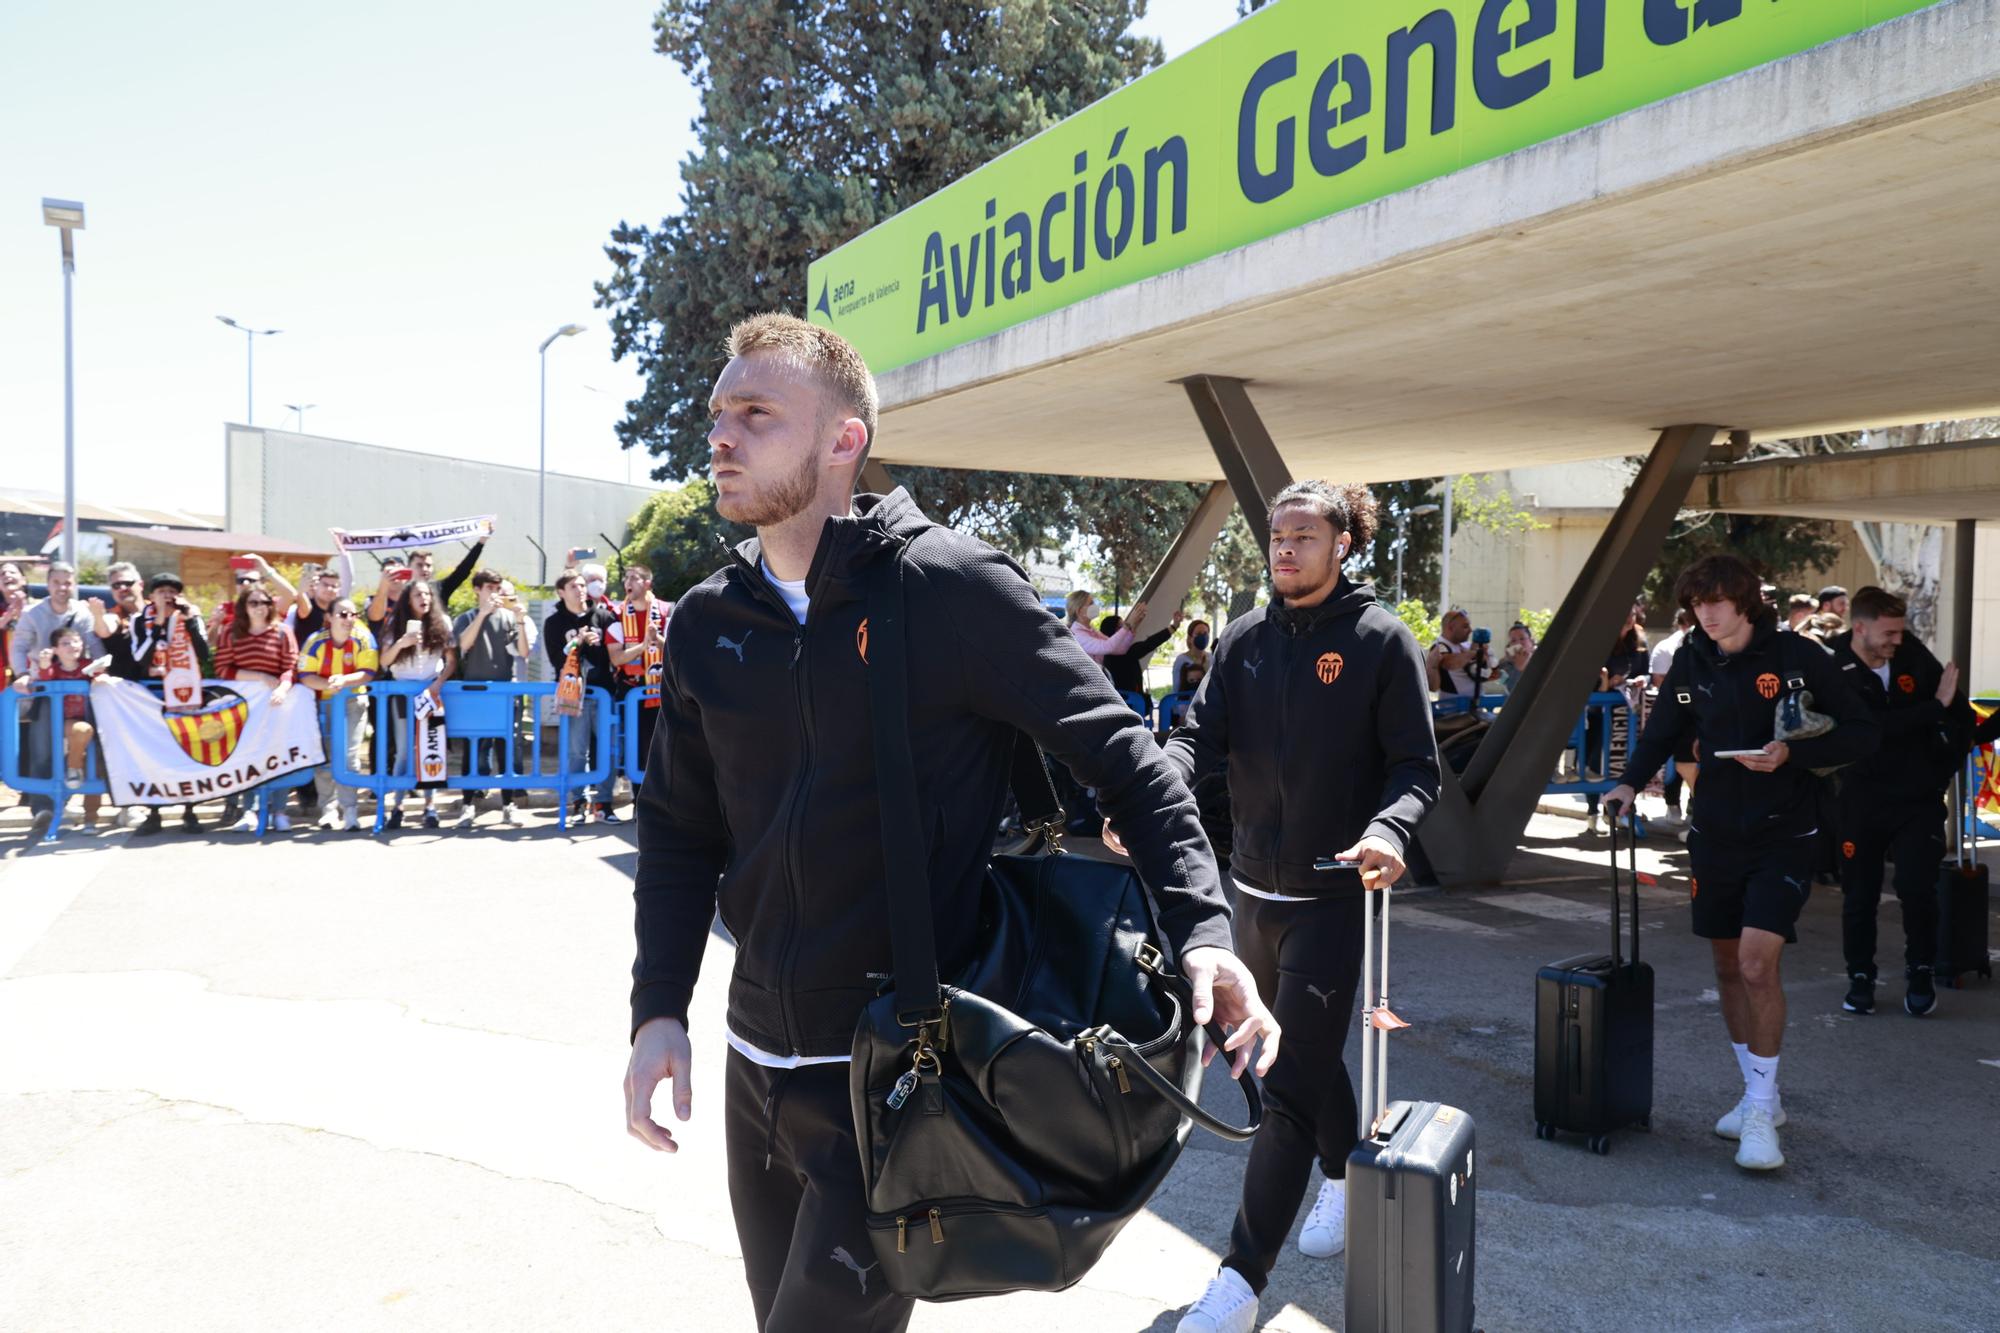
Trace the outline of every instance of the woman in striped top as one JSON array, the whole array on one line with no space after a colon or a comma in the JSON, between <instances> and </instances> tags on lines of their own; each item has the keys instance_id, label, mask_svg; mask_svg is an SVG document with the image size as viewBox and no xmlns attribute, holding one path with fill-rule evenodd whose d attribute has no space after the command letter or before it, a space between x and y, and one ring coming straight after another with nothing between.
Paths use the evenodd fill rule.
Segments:
<instances>
[{"instance_id":1,"label":"woman in striped top","mask_svg":"<svg viewBox=\"0 0 2000 1333\"><path fill-rule=\"evenodd\" d=\"M278 618L275 597L260 584L246 584L237 597L229 624L221 633L212 659L217 676L225 680L254 682L268 687L273 706L282 702L292 687L299 650L291 628ZM257 824L254 812L245 811L231 827L231 831L254 832ZM273 813L273 827L282 830L290 828L289 818L279 809ZM237 807L238 799L232 795L228 806ZM234 811L226 808L225 817Z\"/></svg>"}]
</instances>

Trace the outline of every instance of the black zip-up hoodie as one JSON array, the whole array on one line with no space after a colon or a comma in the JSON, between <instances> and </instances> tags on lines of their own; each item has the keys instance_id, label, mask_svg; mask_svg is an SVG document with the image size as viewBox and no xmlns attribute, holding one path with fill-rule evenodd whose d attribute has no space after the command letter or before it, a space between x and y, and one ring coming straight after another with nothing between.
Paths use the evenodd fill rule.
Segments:
<instances>
[{"instance_id":1,"label":"black zip-up hoodie","mask_svg":"<svg viewBox=\"0 0 2000 1333\"><path fill-rule=\"evenodd\" d=\"M1695 786L1690 820L1703 834L1745 841L1764 836L1804 836L1817 826L1818 779L1811 770L1848 764L1871 755L1879 745L1881 729L1849 679L1858 661L1845 670L1826 649L1804 636L1777 631L1774 616L1759 620L1749 644L1739 653L1727 656L1698 625L1690 629L1669 670L1643 732L1618 780L1641 789L1672 753L1684 727L1692 720L1699 746L1700 774ZM1773 740L1778 699L1800 687L1810 691L1813 710L1834 718L1836 727L1822 736L1790 741L1788 762L1772 773L1755 772L1732 759L1713 758L1719 751L1759 749Z\"/></svg>"},{"instance_id":2,"label":"black zip-up hoodie","mask_svg":"<svg viewBox=\"0 0 2000 1333\"><path fill-rule=\"evenodd\" d=\"M975 953L979 891L1002 810L1016 728L1092 787L1129 849L1174 948L1231 944L1228 910L1193 801L1141 722L1040 600L1020 568L986 544L930 523L903 491L856 498L855 516L827 521L808 573L809 615L802 627L761 572L758 541L744 542L730 565L688 593L669 622L661 714L638 803L633 1030L656 1016L684 1019L716 909L738 945L726 1016L735 1035L775 1055L847 1055L860 1010L878 993L892 966L865 662L867 576L880 559L905 559L910 728L916 765L920 823L908 831L926 845L941 976L950 977Z\"/></svg>"},{"instance_id":3,"label":"black zip-up hoodie","mask_svg":"<svg viewBox=\"0 0 2000 1333\"><path fill-rule=\"evenodd\" d=\"M1405 854L1417 826L1436 802L1440 779L1423 652L1403 622L1377 603L1372 585L1354 585L1343 577L1325 603L1309 608L1263 607L1228 624L1184 723L1168 740L1165 754L1190 786L1226 763L1233 822L1232 874L1254 887L1291 896L1338 896L1361 892L1358 876L1314 870L1314 862L1346 850L1365 835L1381 836Z\"/></svg>"},{"instance_id":4,"label":"black zip-up hoodie","mask_svg":"<svg viewBox=\"0 0 2000 1333\"><path fill-rule=\"evenodd\" d=\"M1842 771L1840 775L1841 799L1849 808L1888 813L1935 806L1966 755L1975 718L1961 688L1947 707L1936 698L1944 667L1920 640L1906 636L1890 659L1888 688L1853 649L1851 630L1836 637L1828 645L1864 703L1882 727L1881 747L1875 755Z\"/></svg>"}]
</instances>

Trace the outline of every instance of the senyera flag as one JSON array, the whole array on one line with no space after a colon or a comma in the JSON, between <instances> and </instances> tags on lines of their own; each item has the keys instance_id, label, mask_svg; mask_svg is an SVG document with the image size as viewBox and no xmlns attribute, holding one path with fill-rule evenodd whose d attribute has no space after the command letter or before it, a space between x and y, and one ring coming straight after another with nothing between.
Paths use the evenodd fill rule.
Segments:
<instances>
[{"instance_id":1,"label":"senyera flag","mask_svg":"<svg viewBox=\"0 0 2000 1333\"><path fill-rule=\"evenodd\" d=\"M112 802L121 805L160 805L196 802L243 792L279 776L325 762L312 691L292 689L280 703L272 704L270 688L251 682L204 682L200 704L188 709L170 709L142 684L102 677L92 686L91 697Z\"/></svg>"}]
</instances>

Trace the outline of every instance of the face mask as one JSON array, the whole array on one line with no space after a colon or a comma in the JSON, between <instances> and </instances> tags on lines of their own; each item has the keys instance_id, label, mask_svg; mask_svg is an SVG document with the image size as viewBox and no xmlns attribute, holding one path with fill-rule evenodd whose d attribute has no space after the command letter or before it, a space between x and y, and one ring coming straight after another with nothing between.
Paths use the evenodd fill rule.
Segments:
<instances>
[{"instance_id":1,"label":"face mask","mask_svg":"<svg viewBox=\"0 0 2000 1333\"><path fill-rule=\"evenodd\" d=\"M1191 642L1192 647L1197 650L1206 650L1210 641L1210 636L1205 633L1192 635Z\"/></svg>"},{"instance_id":2,"label":"face mask","mask_svg":"<svg viewBox=\"0 0 2000 1333\"><path fill-rule=\"evenodd\" d=\"M586 582L586 590L592 598L602 597L606 588L605 580L594 579Z\"/></svg>"}]
</instances>

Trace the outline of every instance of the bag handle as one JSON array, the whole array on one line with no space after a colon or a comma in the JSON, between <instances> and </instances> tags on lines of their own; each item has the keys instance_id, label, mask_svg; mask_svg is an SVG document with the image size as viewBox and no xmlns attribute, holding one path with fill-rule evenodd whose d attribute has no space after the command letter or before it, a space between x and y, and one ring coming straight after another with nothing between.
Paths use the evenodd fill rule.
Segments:
<instances>
[{"instance_id":1,"label":"bag handle","mask_svg":"<svg viewBox=\"0 0 2000 1333\"><path fill-rule=\"evenodd\" d=\"M866 603L870 623L867 689L877 771L879 816L890 924L897 1020L910 1028L938 1021L944 1012L935 949L934 922L922 841L911 834L920 828L917 779L910 743L907 707L908 653L905 631L904 563L901 545L880 559L868 580ZM1057 843L1066 818L1039 747L1025 733L1015 730L1010 780L1025 825Z\"/></svg>"},{"instance_id":2,"label":"bag handle","mask_svg":"<svg viewBox=\"0 0 2000 1333\"><path fill-rule=\"evenodd\" d=\"M1373 1136L1386 1111L1386 1061L1389 1032L1410 1025L1389 1010L1387 992L1390 888L1386 886L1364 890L1364 940L1361 1057L1362 1084L1360 1106L1367 1125L1363 1137ZM1381 899L1381 960L1378 972L1374 957L1375 916L1374 899Z\"/></svg>"},{"instance_id":3,"label":"bag handle","mask_svg":"<svg viewBox=\"0 0 2000 1333\"><path fill-rule=\"evenodd\" d=\"M1627 844L1632 903L1630 963L1636 967L1640 960L1639 911L1639 879L1636 861L1637 844L1636 815L1629 805L1625 809L1612 814L1608 824L1610 836L1611 898L1611 957L1614 968L1623 967L1625 960L1621 952L1621 900L1618 863L1618 829L1621 817L1629 822Z\"/></svg>"},{"instance_id":4,"label":"bag handle","mask_svg":"<svg viewBox=\"0 0 2000 1333\"><path fill-rule=\"evenodd\" d=\"M898 547L882 558L867 585L870 658L865 671L877 772L879 818L889 912L896 1015L899 1022L910 1028L940 1021L943 1011L935 949L934 927L921 839L912 835L919 830L917 788L906 713L907 651L903 626L904 613L902 549Z\"/></svg>"}]
</instances>

